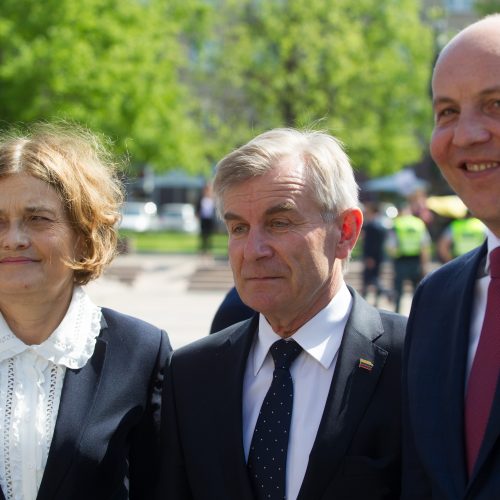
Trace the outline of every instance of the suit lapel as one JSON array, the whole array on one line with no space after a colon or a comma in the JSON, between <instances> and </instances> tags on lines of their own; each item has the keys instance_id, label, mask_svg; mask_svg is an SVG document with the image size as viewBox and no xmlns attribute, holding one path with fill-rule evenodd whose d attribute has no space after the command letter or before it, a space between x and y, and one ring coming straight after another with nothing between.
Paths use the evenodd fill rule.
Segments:
<instances>
[{"instance_id":1,"label":"suit lapel","mask_svg":"<svg viewBox=\"0 0 500 500\"><path fill-rule=\"evenodd\" d=\"M48 498L56 498L55 494L60 484L72 463L74 455L78 448L89 420L90 412L98 396L100 381L106 354L106 342L98 338L95 346L95 350L93 355L84 367L78 370L67 369L61 396L60 404L53 437L44 473L37 498L37 500Z\"/></svg>"},{"instance_id":2,"label":"suit lapel","mask_svg":"<svg viewBox=\"0 0 500 500\"><path fill-rule=\"evenodd\" d=\"M298 499L319 498L326 488L341 460L345 454L352 436L376 386L379 377L383 369L388 353L373 342L384 332L379 313L354 293L352 310L346 327L326 405L311 454L305 476Z\"/></svg>"},{"instance_id":3,"label":"suit lapel","mask_svg":"<svg viewBox=\"0 0 500 500\"><path fill-rule=\"evenodd\" d=\"M488 426L486 430L482 447L480 449L476 464L471 477L470 485L472 485L478 473L485 464L489 456L497 446L498 441L500 437L500 384L497 383L496 393L492 408Z\"/></svg>"},{"instance_id":4,"label":"suit lapel","mask_svg":"<svg viewBox=\"0 0 500 500\"><path fill-rule=\"evenodd\" d=\"M450 270L441 284L444 294L429 297L420 307L426 309L418 314L427 319L419 321L418 328L423 329L427 323L428 330L424 332L415 331L415 339L425 339L419 347L422 357L418 366L413 366L411 355L408 361L408 369L415 373L421 373L420 377L414 376L408 388L410 405L420 409L420 413L416 412L412 424L423 439L415 445L429 451L427 467L442 471L442 486L448 493L450 497L460 497L466 489L467 481L465 462L464 431L464 413L465 369L467 357L472 303L477 276L477 271L484 254L485 247L459 262L450 264L455 267ZM446 429L446 432L435 432L439 429ZM410 323L414 319L410 315Z\"/></svg>"},{"instance_id":5,"label":"suit lapel","mask_svg":"<svg viewBox=\"0 0 500 500\"><path fill-rule=\"evenodd\" d=\"M496 446L500 438L500 384L498 380L495 396L492 407L488 425L485 434L482 447L480 449L476 464L472 473L472 477L470 478L469 487L473 487L474 480Z\"/></svg>"},{"instance_id":6,"label":"suit lapel","mask_svg":"<svg viewBox=\"0 0 500 500\"><path fill-rule=\"evenodd\" d=\"M453 278L455 282L448 287L452 290L456 290L457 295L452 300L453 304L448 305L443 309L455 308L459 313L454 315L448 314L439 330L443 334L451 333L446 344L447 353L443 353L443 359L450 358L450 363L447 367L440 366L439 360L435 360L436 370L436 382L445 384L448 390L441 393L446 393L446 401L443 401L441 406L444 410L440 418L438 414L435 423L437 428L448 429L442 436L446 439L447 457L443 463L449 463L448 475L455 483L454 492L463 492L467 482L465 459L464 420L465 372L470 334L471 312L478 268L483 256L483 252L478 252L465 266L463 273L456 273ZM436 385L435 390L442 390Z\"/></svg>"},{"instance_id":7,"label":"suit lapel","mask_svg":"<svg viewBox=\"0 0 500 500\"><path fill-rule=\"evenodd\" d=\"M258 324L259 315L255 315L252 319L246 322L231 334L221 346L220 351L220 361L217 365L217 376L220 400L217 406L217 413L214 421L218 427L216 435L224 436L220 444L224 470L234 492L233 498L244 500L253 498L247 471L243 443L242 399L243 395L243 381L248 355Z\"/></svg>"}]
</instances>

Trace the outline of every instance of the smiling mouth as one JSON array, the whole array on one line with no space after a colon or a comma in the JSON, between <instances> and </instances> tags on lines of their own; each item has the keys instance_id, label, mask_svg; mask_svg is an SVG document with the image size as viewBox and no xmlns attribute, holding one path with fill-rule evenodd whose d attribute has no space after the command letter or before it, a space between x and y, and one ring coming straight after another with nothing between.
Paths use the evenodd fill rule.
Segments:
<instances>
[{"instance_id":1,"label":"smiling mouth","mask_svg":"<svg viewBox=\"0 0 500 500\"><path fill-rule=\"evenodd\" d=\"M469 172L480 172L499 167L500 163L498 162L485 162L483 163L465 163L463 166L464 169Z\"/></svg>"}]
</instances>

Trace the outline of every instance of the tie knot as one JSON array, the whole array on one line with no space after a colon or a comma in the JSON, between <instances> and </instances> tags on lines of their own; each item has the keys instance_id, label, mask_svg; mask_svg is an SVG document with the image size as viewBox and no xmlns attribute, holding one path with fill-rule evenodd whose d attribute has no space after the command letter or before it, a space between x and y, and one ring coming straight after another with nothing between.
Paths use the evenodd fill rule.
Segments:
<instances>
[{"instance_id":1,"label":"tie knot","mask_svg":"<svg viewBox=\"0 0 500 500\"><path fill-rule=\"evenodd\" d=\"M497 247L491 251L489 256L490 260L490 276L493 278L500 278L500 247Z\"/></svg>"},{"instance_id":2,"label":"tie knot","mask_svg":"<svg viewBox=\"0 0 500 500\"><path fill-rule=\"evenodd\" d=\"M286 341L285 339L280 339L271 346L270 351L274 361L275 369L284 369L288 370L294 360L295 360L302 350L302 348L293 340Z\"/></svg>"}]
</instances>

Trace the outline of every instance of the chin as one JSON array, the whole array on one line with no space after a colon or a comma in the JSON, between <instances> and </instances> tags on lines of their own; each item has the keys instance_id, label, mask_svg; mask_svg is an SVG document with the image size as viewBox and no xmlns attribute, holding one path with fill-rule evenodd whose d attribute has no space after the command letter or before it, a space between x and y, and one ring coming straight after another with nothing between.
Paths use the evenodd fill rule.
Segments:
<instances>
[{"instance_id":1,"label":"chin","mask_svg":"<svg viewBox=\"0 0 500 500\"><path fill-rule=\"evenodd\" d=\"M272 307L272 301L270 301L268 297L262 295L252 294L247 295L243 294L241 298L244 303L251 308L260 312L263 309L268 309Z\"/></svg>"}]
</instances>

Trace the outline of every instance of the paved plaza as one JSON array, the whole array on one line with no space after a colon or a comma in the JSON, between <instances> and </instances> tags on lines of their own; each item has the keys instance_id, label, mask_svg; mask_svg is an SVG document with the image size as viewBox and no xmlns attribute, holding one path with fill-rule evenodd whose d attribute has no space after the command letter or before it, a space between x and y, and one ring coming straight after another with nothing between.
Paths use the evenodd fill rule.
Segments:
<instances>
[{"instance_id":1,"label":"paved plaza","mask_svg":"<svg viewBox=\"0 0 500 500\"><path fill-rule=\"evenodd\" d=\"M208 263L195 255L128 254L118 256L102 278L87 285L86 289L96 304L112 308L148 321L166 330L170 337L173 347L177 348L208 334L211 322L216 310L232 283L230 271L226 262ZM359 265L354 262L350 264L351 274L345 279L356 288ZM195 283L193 278L198 275L202 277L204 269L214 275L213 281L209 281ZM407 294L403 297L402 306L403 313L408 313L412 295ZM386 302L381 302L380 306L390 310L393 306Z\"/></svg>"},{"instance_id":2,"label":"paved plaza","mask_svg":"<svg viewBox=\"0 0 500 500\"><path fill-rule=\"evenodd\" d=\"M150 322L166 330L174 348L179 347L208 334L213 315L228 289L223 289L195 291L189 288L190 278L202 263L198 256L149 255L132 254L118 256L104 276L89 284L86 289L96 304L112 308Z\"/></svg>"}]
</instances>

